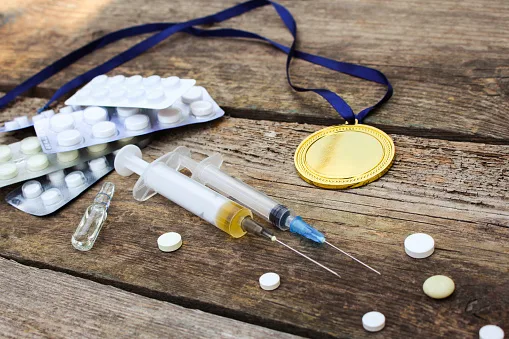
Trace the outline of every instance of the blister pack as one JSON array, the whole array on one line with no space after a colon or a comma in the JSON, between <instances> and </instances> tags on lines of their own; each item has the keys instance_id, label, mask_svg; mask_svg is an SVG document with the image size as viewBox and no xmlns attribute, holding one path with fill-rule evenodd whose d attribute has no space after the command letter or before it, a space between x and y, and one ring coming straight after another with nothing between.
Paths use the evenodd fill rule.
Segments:
<instances>
[{"instance_id":1,"label":"blister pack","mask_svg":"<svg viewBox=\"0 0 509 339\"><path fill-rule=\"evenodd\" d=\"M48 110L30 118L27 116L23 116L15 117L13 120L5 122L4 126L0 126L0 132L7 132L22 129L33 126L35 121L38 119L49 118L56 113L52 110Z\"/></svg>"},{"instance_id":2,"label":"blister pack","mask_svg":"<svg viewBox=\"0 0 509 339\"><path fill-rule=\"evenodd\" d=\"M6 186L14 183L35 178L48 173L74 166L78 164L110 153L128 144L144 144L146 137L128 138L111 143L91 146L86 148L53 154L46 154L42 152L40 143L37 137L27 137L21 141L8 145L0 145L0 187Z\"/></svg>"},{"instance_id":3,"label":"blister pack","mask_svg":"<svg viewBox=\"0 0 509 339\"><path fill-rule=\"evenodd\" d=\"M181 79L175 76L165 78L155 75L144 78L139 75L128 77L121 75L110 77L103 74L96 77L78 91L66 101L66 105L93 106L134 108L155 109L164 109L170 106L197 82L193 79Z\"/></svg>"},{"instance_id":4,"label":"blister pack","mask_svg":"<svg viewBox=\"0 0 509 339\"><path fill-rule=\"evenodd\" d=\"M113 170L114 158L114 154L110 154L77 165L64 170L59 170L33 180L28 181L8 194L5 199L9 204L22 211L37 216L43 216L54 212L67 204L83 192L101 178Z\"/></svg>"},{"instance_id":5,"label":"blister pack","mask_svg":"<svg viewBox=\"0 0 509 339\"><path fill-rule=\"evenodd\" d=\"M127 108L123 107L109 108L97 106L89 106L82 110L67 114L56 114L50 118L37 120L35 124L35 130L45 153L65 152L104 143L112 142L120 139L147 134L161 130L210 121L223 116L224 112L211 97L204 87L194 86L179 98L168 108L157 110L153 109Z\"/></svg>"}]
</instances>

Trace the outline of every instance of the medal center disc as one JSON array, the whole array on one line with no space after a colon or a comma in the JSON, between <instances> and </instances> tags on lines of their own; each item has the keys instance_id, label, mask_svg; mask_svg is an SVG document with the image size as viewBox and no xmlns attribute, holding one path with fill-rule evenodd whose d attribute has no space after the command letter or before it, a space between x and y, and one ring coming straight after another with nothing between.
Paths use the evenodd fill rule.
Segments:
<instances>
[{"instance_id":1,"label":"medal center disc","mask_svg":"<svg viewBox=\"0 0 509 339\"><path fill-rule=\"evenodd\" d=\"M324 176L332 178L349 178L361 175L375 168L382 160L384 156L384 151L382 146L378 140L371 135L356 131L344 131L339 133L327 135L319 139L310 146L306 154L306 162L310 168Z\"/></svg>"}]
</instances>

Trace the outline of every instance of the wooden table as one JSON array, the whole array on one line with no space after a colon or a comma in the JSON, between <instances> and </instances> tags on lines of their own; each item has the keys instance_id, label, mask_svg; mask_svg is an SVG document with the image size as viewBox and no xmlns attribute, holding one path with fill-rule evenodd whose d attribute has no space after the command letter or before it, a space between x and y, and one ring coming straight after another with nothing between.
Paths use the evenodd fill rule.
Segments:
<instances>
[{"instance_id":1,"label":"wooden table","mask_svg":"<svg viewBox=\"0 0 509 339\"><path fill-rule=\"evenodd\" d=\"M297 17L301 49L321 55L378 68L386 74L396 88L394 98L365 121L392 134L398 152L393 167L383 178L362 188L341 191L320 189L303 182L294 171L293 152L303 138L324 126L343 122L318 95L294 93L287 84L284 71L285 55L264 44L228 39L202 39L179 34L111 73L195 77L228 113L221 121L160 133L143 154L151 161L181 144L200 152L219 152L224 155L226 171L291 207L328 236L330 241L382 271L381 277L329 248L319 248L290 234L277 233L281 239L343 274L340 280L281 247L250 236L234 240L159 195L141 204L131 197L136 177L122 178L114 172L106 178L117 186L107 223L92 250L83 254L73 249L70 238L99 184L53 215L42 218L26 215L4 203L0 204L0 333L8 337L291 337L295 335L315 337L476 338L480 326L496 323L509 332L509 105L509 4L506 0L376 1L281 1ZM89 41L115 29L148 22L181 21L219 11L237 1L99 1L3 0L0 5L0 90L7 91L53 61ZM292 72L297 85L325 86L340 93L356 110L373 103L383 94L383 87L295 61ZM46 82L1 113L2 122L17 115L32 115L61 84L131 46L142 37L124 40L86 58ZM251 30L289 44L290 36L272 9L265 7L221 25ZM415 260L404 254L403 241L407 235L422 231L435 237L436 251L429 259ZM443 301L430 300L422 291L423 280L435 274L446 274L456 282L456 292ZM362 330L361 315L374 309L386 314L386 328L374 336ZM170 230L181 233L185 245L175 253L161 253L156 246L157 236ZM259 289L258 276L268 271L278 272L283 279L280 288L270 293ZM0 135L0 143L10 143L34 133L30 131ZM0 189L2 200L12 187Z\"/></svg>"}]
</instances>

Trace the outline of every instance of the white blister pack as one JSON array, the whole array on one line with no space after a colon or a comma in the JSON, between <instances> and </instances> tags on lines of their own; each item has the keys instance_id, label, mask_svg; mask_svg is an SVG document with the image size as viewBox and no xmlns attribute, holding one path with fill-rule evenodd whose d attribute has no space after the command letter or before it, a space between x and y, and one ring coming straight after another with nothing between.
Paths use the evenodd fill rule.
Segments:
<instances>
[{"instance_id":1,"label":"white blister pack","mask_svg":"<svg viewBox=\"0 0 509 339\"><path fill-rule=\"evenodd\" d=\"M22 186L18 187L6 196L6 200L9 204L22 211L37 216L43 216L54 212L67 204L83 192L101 178L113 170L114 157L113 153L108 155L100 157L64 170L60 170L39 178L25 182Z\"/></svg>"},{"instance_id":2,"label":"white blister pack","mask_svg":"<svg viewBox=\"0 0 509 339\"><path fill-rule=\"evenodd\" d=\"M113 108L108 108L97 106L89 106L81 111L77 111L70 114L56 114L48 119L37 120L35 124L35 130L45 153L65 152L104 143L112 142L120 139L148 134L156 131L178 127L191 124L206 122L223 116L224 112L211 97L204 87L194 86L174 102L170 107L161 110L119 107Z\"/></svg>"},{"instance_id":3,"label":"white blister pack","mask_svg":"<svg viewBox=\"0 0 509 339\"><path fill-rule=\"evenodd\" d=\"M26 128L33 126L35 121L38 119L46 118L50 118L56 113L52 110L48 110L30 118L27 116L23 116L15 117L13 120L5 122L4 126L0 126L0 132L6 132L18 130Z\"/></svg>"},{"instance_id":4,"label":"white blister pack","mask_svg":"<svg viewBox=\"0 0 509 339\"><path fill-rule=\"evenodd\" d=\"M181 79L175 76L165 78L155 75L144 78L139 75L128 77L121 75L110 77L103 74L96 77L78 91L66 101L66 105L93 106L134 108L155 109L164 109L170 106L197 82L193 79Z\"/></svg>"},{"instance_id":5,"label":"white blister pack","mask_svg":"<svg viewBox=\"0 0 509 339\"><path fill-rule=\"evenodd\" d=\"M78 164L110 153L128 144L144 144L146 137L129 138L112 143L96 145L78 150L53 154L46 154L42 152L40 143L37 137L27 137L21 141L8 145L0 145L0 187L6 186L14 183L35 178L48 173L74 166Z\"/></svg>"}]
</instances>

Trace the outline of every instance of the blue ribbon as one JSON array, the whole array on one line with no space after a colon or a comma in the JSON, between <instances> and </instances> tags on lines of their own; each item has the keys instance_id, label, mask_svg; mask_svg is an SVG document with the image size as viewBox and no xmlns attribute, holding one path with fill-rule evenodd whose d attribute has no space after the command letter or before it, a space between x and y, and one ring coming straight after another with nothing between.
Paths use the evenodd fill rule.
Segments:
<instances>
[{"instance_id":1,"label":"blue ribbon","mask_svg":"<svg viewBox=\"0 0 509 339\"><path fill-rule=\"evenodd\" d=\"M56 100L93 79L95 76L106 73L120 65L134 58L177 32L183 32L202 37L218 37L254 39L264 41L288 55L286 62L286 72L288 82L293 89L300 92L314 92L325 98L344 119L350 123L361 122L368 115L370 111L386 102L392 96L393 90L390 83L383 73L375 69L350 63L346 63L299 51L295 49L297 34L297 25L291 13L283 6L273 1L263 0L250 0L214 14L180 23L154 23L130 27L110 33L80 48L58 60L30 78L15 88L0 99L0 108L5 106L19 95L41 83L53 75L85 56L109 44L124 38L154 32L158 32L102 64L82 74L63 85L39 111L45 110ZM356 115L346 101L332 91L322 88L303 88L292 83L290 73L290 66L293 56L326 68L387 86L386 94L374 105L364 109ZM199 29L192 26L201 25L208 25L221 22L268 4L272 5L294 38L290 47L281 44L252 32L229 28L208 30Z\"/></svg>"}]
</instances>

